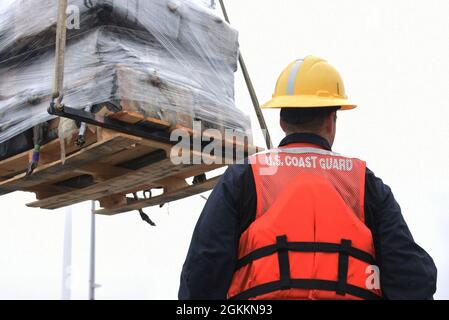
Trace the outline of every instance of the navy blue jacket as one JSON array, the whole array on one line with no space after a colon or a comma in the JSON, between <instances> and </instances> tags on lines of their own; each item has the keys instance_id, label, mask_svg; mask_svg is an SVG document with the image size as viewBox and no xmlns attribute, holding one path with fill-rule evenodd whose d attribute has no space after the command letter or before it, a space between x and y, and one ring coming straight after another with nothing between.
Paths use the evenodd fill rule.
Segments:
<instances>
[{"instance_id":1,"label":"navy blue jacket","mask_svg":"<svg viewBox=\"0 0 449 320\"><path fill-rule=\"evenodd\" d=\"M194 231L190 247L183 267L179 292L179 299L185 300L192 299L225 299L236 265L239 240L241 235L255 219L256 209L256 194L254 180L250 164L230 166L213 191L205 206ZM373 235L377 261L380 271L381 288L386 299L432 299L436 289L437 270L432 259L414 240L401 213L401 209L388 187L367 168L365 183L365 220ZM296 143L311 143L331 151L331 148L326 140L313 134L291 134L282 141L281 146Z\"/></svg>"}]
</instances>

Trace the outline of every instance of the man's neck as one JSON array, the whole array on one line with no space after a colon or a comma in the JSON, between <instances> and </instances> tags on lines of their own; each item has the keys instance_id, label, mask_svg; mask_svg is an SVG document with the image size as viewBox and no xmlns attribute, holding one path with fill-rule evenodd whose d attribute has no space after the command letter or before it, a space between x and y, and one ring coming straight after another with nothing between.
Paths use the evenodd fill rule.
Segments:
<instances>
[{"instance_id":1,"label":"man's neck","mask_svg":"<svg viewBox=\"0 0 449 320\"><path fill-rule=\"evenodd\" d=\"M286 136L288 136L294 134L306 134L315 135L320 137L324 139L330 144L330 140L328 135L324 132L305 131L304 131L295 131L291 132L286 132Z\"/></svg>"},{"instance_id":2,"label":"man's neck","mask_svg":"<svg viewBox=\"0 0 449 320\"><path fill-rule=\"evenodd\" d=\"M280 146L286 146L290 144L301 143L305 143L314 144L324 148L331 151L331 147L328 141L323 137L314 133L307 133L301 132L303 133L293 133L288 135L281 141Z\"/></svg>"}]
</instances>

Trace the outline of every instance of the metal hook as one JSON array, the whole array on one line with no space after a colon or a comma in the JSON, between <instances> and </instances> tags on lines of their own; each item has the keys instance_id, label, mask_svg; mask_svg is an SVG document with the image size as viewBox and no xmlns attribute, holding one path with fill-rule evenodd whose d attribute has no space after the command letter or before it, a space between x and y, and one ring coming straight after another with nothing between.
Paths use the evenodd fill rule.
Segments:
<instances>
[{"instance_id":1,"label":"metal hook","mask_svg":"<svg viewBox=\"0 0 449 320\"><path fill-rule=\"evenodd\" d=\"M58 92L54 94L53 93L52 99L50 105L50 110L54 110L61 111L64 109L64 105L62 102L64 95Z\"/></svg>"}]
</instances>

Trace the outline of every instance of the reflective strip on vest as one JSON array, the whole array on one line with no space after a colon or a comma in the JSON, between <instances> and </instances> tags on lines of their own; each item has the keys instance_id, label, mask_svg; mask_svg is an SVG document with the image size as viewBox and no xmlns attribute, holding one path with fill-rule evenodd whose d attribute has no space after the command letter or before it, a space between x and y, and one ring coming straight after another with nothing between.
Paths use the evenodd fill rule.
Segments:
<instances>
[{"instance_id":1,"label":"reflective strip on vest","mask_svg":"<svg viewBox=\"0 0 449 320\"><path fill-rule=\"evenodd\" d=\"M322 149L317 148L303 147L300 147L296 148L281 148L273 149L261 152L256 154L255 156L260 155L272 153L286 153L297 154L314 153L323 155L327 155L341 157L346 157L346 156L330 151Z\"/></svg>"}]
</instances>

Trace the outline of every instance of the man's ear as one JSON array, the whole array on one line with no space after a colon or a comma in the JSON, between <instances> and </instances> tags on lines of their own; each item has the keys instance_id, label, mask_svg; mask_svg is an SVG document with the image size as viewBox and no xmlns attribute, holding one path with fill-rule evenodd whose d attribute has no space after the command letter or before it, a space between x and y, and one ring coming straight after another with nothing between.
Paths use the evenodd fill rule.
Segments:
<instances>
[{"instance_id":1,"label":"man's ear","mask_svg":"<svg viewBox=\"0 0 449 320\"><path fill-rule=\"evenodd\" d=\"M332 133L333 130L335 125L336 119L336 112L331 112L326 118L325 124L325 128L327 133Z\"/></svg>"},{"instance_id":2,"label":"man's ear","mask_svg":"<svg viewBox=\"0 0 449 320\"><path fill-rule=\"evenodd\" d=\"M288 129L287 131L287 127L285 123L282 119L281 117L280 119L280 123L279 121L281 129L286 133L287 133Z\"/></svg>"}]
</instances>

